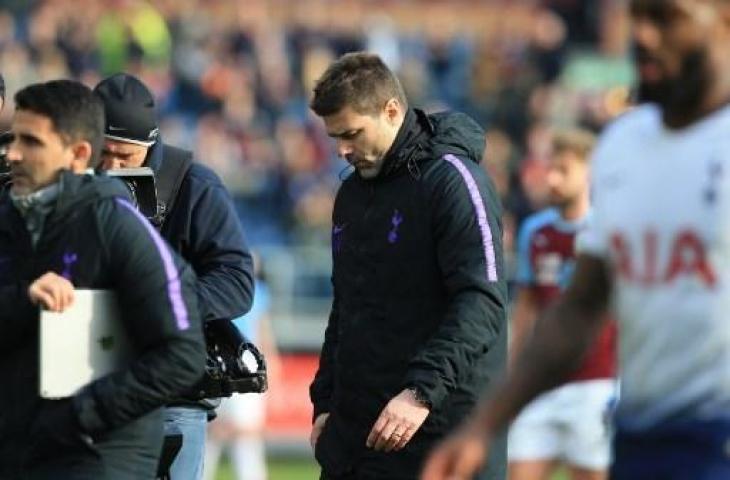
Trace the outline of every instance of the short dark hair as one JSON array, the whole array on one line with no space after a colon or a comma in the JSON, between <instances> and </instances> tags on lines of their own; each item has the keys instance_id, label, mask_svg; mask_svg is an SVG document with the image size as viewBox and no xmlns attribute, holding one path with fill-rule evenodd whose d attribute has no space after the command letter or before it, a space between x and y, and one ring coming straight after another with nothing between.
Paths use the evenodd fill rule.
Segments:
<instances>
[{"instance_id":1,"label":"short dark hair","mask_svg":"<svg viewBox=\"0 0 730 480\"><path fill-rule=\"evenodd\" d=\"M353 52L344 55L330 65L317 82L313 90L314 94L310 104L311 109L320 117L335 114L347 106L360 114L377 114L391 98L396 98L404 108L407 108L407 101L402 87L397 77L386 65L378 55L362 52Z\"/></svg>"},{"instance_id":2,"label":"short dark hair","mask_svg":"<svg viewBox=\"0 0 730 480\"><path fill-rule=\"evenodd\" d=\"M0 74L0 101L4 102L5 98L6 91L5 82L3 77L1 73Z\"/></svg>"},{"instance_id":3,"label":"short dark hair","mask_svg":"<svg viewBox=\"0 0 730 480\"><path fill-rule=\"evenodd\" d=\"M95 169L100 161L104 138L104 125L105 121L103 104L90 88L76 81L68 80L54 80L48 82L29 85L16 93L14 97L17 110L27 110L48 117L65 144L80 140L90 142L92 149L92 154L88 166Z\"/></svg>"}]
</instances>

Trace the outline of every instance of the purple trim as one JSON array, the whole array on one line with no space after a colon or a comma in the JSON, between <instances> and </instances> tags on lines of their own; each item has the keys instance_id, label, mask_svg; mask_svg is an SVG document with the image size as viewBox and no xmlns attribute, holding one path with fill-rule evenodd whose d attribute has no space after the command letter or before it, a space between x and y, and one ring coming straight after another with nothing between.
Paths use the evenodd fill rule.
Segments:
<instances>
[{"instance_id":1,"label":"purple trim","mask_svg":"<svg viewBox=\"0 0 730 480\"><path fill-rule=\"evenodd\" d=\"M460 159L452 154L445 154L444 159L451 164L458 170L465 182L469 192L471 200L475 210L482 239L486 263L486 273L488 281L495 282L498 280L492 233L489 224L485 207L478 189L478 187L472 175Z\"/></svg>"},{"instance_id":2,"label":"purple trim","mask_svg":"<svg viewBox=\"0 0 730 480\"><path fill-rule=\"evenodd\" d=\"M116 198L117 203L131 211L143 224L152 238L163 263L167 280L168 297L173 308L173 313L179 330L187 330L190 326L188 318L188 313L182 298L181 285L179 275L172 256L168 247L157 231L155 230L145 217L141 215L137 209L126 200L121 198Z\"/></svg>"},{"instance_id":3,"label":"purple trim","mask_svg":"<svg viewBox=\"0 0 730 480\"><path fill-rule=\"evenodd\" d=\"M61 275L68 280L72 281L71 267L72 267L74 263L78 260L78 255L75 253L71 253L67 252L63 254L62 260L64 264L64 268Z\"/></svg>"}]
</instances>

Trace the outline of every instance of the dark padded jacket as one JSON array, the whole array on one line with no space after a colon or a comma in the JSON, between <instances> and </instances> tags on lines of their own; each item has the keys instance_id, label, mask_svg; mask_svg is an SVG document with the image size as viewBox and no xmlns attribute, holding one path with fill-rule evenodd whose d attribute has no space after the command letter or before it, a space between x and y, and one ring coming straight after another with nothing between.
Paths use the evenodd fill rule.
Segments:
<instances>
[{"instance_id":1,"label":"dark padded jacket","mask_svg":"<svg viewBox=\"0 0 730 480\"><path fill-rule=\"evenodd\" d=\"M320 366L310 390L316 416L324 411L331 414L315 450L319 462L331 476L353 471L361 478L416 478L428 449L462 420L489 384L504 368L506 349L506 286L502 255L501 208L493 184L479 165L486 142L481 128L464 114L444 113L429 116L418 110L409 111L377 178L367 180L354 173L343 182L334 204L332 237L334 300L320 359ZM417 387L433 407L424 424L404 450L394 453L380 453L364 448L367 435L386 403L406 387ZM487 478L503 478L505 469L504 447L496 447Z\"/></svg>"},{"instance_id":2,"label":"dark padded jacket","mask_svg":"<svg viewBox=\"0 0 730 480\"><path fill-rule=\"evenodd\" d=\"M171 397L189 389L202 375L205 355L202 331L194 287L195 278L190 268L175 255L152 227L127 200L124 185L115 179L73 175L65 171L60 178L61 190L53 211L48 217L37 245L33 247L24 221L5 192L0 197L0 377L3 383L0 407L0 478L153 478L162 441L163 417L159 408ZM38 308L32 305L27 294L29 284L49 270L68 277L76 288L111 289L117 293L123 320L134 350L134 359L128 367L93 382L68 400L42 400L39 395L39 349ZM74 441L84 437L94 442Z\"/></svg>"},{"instance_id":3,"label":"dark padded jacket","mask_svg":"<svg viewBox=\"0 0 730 480\"><path fill-rule=\"evenodd\" d=\"M219 178L212 170L198 163L193 163L184 177L176 199L161 228L162 235L175 251L192 266L197 278L198 302L203 322L222 319L234 319L248 312L252 305L254 290L252 257L248 249L240 223L229 195ZM150 149L145 165L151 168L157 176L161 174L174 148L159 141Z\"/></svg>"}]
</instances>

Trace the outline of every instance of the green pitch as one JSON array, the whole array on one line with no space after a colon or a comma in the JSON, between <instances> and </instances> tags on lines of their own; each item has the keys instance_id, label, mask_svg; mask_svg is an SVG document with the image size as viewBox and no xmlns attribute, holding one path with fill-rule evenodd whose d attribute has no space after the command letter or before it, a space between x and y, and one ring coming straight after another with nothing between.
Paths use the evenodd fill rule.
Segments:
<instances>
[{"instance_id":1,"label":"green pitch","mask_svg":"<svg viewBox=\"0 0 730 480\"><path fill-rule=\"evenodd\" d=\"M268 461L268 480L315 480L319 478L319 469L312 459L302 458L275 458ZM236 480L234 472L229 462L225 460L221 463L215 480Z\"/></svg>"},{"instance_id":2,"label":"green pitch","mask_svg":"<svg viewBox=\"0 0 730 480\"><path fill-rule=\"evenodd\" d=\"M313 460L305 458L274 458L268 460L269 475L267 480L315 480L319 478L319 469ZM227 461L223 461L220 467L216 480L236 480L234 473L230 465ZM561 472L553 476L552 480L567 480L567 476Z\"/></svg>"}]
</instances>

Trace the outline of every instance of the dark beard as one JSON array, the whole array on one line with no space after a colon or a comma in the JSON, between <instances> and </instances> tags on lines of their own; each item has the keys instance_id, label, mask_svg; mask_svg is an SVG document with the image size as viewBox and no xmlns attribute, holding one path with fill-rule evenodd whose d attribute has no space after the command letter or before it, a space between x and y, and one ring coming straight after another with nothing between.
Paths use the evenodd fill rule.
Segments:
<instances>
[{"instance_id":1,"label":"dark beard","mask_svg":"<svg viewBox=\"0 0 730 480\"><path fill-rule=\"evenodd\" d=\"M683 60L679 75L673 78L668 78L660 82L652 84L641 83L638 88L637 99L639 103L656 103L662 111L664 119L673 119L672 124L676 121L682 124L686 120L696 117L701 109L704 98L712 84L712 80L708 64L707 54L705 50L699 49L686 55Z\"/></svg>"}]
</instances>

